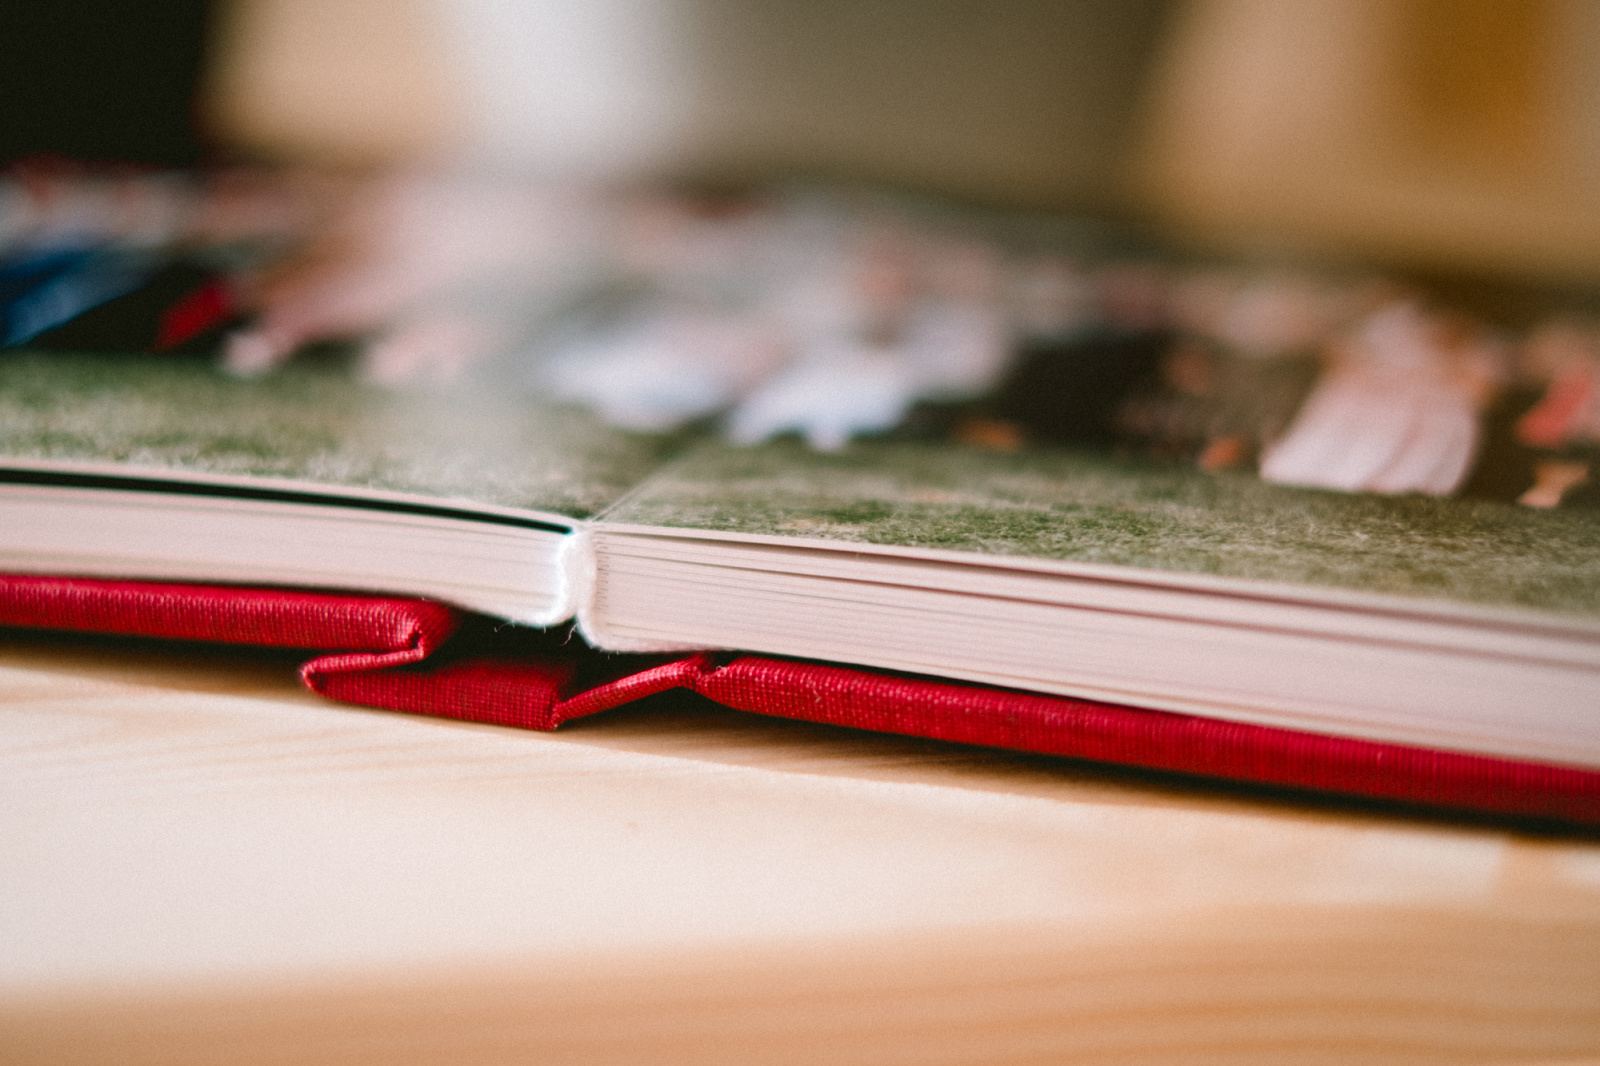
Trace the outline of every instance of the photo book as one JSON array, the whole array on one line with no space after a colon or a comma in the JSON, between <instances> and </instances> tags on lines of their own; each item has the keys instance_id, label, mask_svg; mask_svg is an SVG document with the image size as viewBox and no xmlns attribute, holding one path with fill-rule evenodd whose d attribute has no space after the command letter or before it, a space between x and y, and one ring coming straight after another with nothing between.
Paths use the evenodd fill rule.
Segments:
<instances>
[{"instance_id":1,"label":"photo book","mask_svg":"<svg viewBox=\"0 0 1600 1066\"><path fill-rule=\"evenodd\" d=\"M1320 492L1086 448L987 449L935 434L900 433L822 453L787 439L740 447L699 426L652 434L625 431L492 380L394 390L359 384L334 362L302 361L266 378L240 381L196 360L13 353L0 361L0 624L285 645L328 653L305 668L312 687L348 701L542 728L673 686L746 710L1238 779L1577 822L1600 822L1600 513L1584 507L1540 511L1492 501ZM444 638L479 617L553 634L529 657L423 662Z\"/></svg>"}]
</instances>

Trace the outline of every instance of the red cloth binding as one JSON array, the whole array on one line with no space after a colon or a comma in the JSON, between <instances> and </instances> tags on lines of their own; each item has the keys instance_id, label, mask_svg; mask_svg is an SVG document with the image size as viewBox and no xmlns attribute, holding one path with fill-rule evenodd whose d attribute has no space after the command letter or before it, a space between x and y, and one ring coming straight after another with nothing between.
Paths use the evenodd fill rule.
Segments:
<instances>
[{"instance_id":1,"label":"red cloth binding","mask_svg":"<svg viewBox=\"0 0 1600 1066\"><path fill-rule=\"evenodd\" d=\"M463 615L438 603L400 598L234 587L0 575L0 626L36 627L322 651L301 668L301 677L312 690L345 703L541 730L672 689L690 690L729 708L772 716L1261 784L1600 827L1600 772L1589 770L1308 733L1093 702L758 656L699 654L641 667L641 659L620 659L622 675L601 684L575 684L581 663L570 647L509 651L444 645L462 627Z\"/></svg>"},{"instance_id":2,"label":"red cloth binding","mask_svg":"<svg viewBox=\"0 0 1600 1066\"><path fill-rule=\"evenodd\" d=\"M1245 782L1403 802L1422 806L1538 818L1577 824L1600 825L1600 772L1390 743L1329 736L1195 716L812 663L738 654L719 666L715 656L701 653L569 696L553 709L554 724L614 707L669 688L685 688L732 709L771 716Z\"/></svg>"},{"instance_id":3,"label":"red cloth binding","mask_svg":"<svg viewBox=\"0 0 1600 1066\"><path fill-rule=\"evenodd\" d=\"M442 604L412 599L242 587L0 574L0 626L58 629L132 636L333 652L308 660L301 668L301 678L311 689L333 695L349 687L353 678L419 662L433 654L460 627L461 614Z\"/></svg>"},{"instance_id":4,"label":"red cloth binding","mask_svg":"<svg viewBox=\"0 0 1600 1066\"><path fill-rule=\"evenodd\" d=\"M695 678L694 690L722 704L745 711L993 747L1066 756L1119 765L1453 809L1538 818L1576 824L1600 825L1600 772L1389 743L1336 737L1174 713L920 679L910 679L839 667L743 656Z\"/></svg>"},{"instance_id":5,"label":"red cloth binding","mask_svg":"<svg viewBox=\"0 0 1600 1066\"><path fill-rule=\"evenodd\" d=\"M0 574L0 625L73 630L135 636L389 656L388 665L418 661L438 648L460 626L461 614L445 605L417 599L246 587Z\"/></svg>"}]
</instances>

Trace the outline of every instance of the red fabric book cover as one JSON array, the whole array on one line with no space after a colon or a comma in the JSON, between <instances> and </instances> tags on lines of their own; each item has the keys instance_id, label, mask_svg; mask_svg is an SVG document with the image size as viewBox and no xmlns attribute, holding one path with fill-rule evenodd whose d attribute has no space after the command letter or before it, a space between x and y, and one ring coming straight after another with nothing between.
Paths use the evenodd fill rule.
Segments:
<instances>
[{"instance_id":1,"label":"red fabric book cover","mask_svg":"<svg viewBox=\"0 0 1600 1066\"><path fill-rule=\"evenodd\" d=\"M302 649L313 654L300 669L305 684L329 698L353 704L532 729L548 729L667 690L684 689L731 708L753 713L1258 784L1594 827L1600 825L1600 771L1345 738L839 666L740 654L696 654L667 661L606 657L621 674L598 684L585 679L585 657L599 657L574 644L471 639L467 617L439 603L403 598L240 587L0 575L0 625Z\"/></svg>"}]
</instances>

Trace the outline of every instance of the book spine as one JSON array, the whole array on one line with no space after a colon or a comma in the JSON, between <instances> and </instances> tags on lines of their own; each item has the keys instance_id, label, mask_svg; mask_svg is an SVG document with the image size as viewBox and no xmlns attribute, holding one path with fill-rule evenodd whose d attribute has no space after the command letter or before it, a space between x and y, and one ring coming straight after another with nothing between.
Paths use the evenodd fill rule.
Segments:
<instances>
[{"instance_id":1,"label":"book spine","mask_svg":"<svg viewBox=\"0 0 1600 1066\"><path fill-rule=\"evenodd\" d=\"M558 555L556 605L551 612L556 616L546 625L575 620L580 632L585 632L586 619L592 614L597 572L597 560L593 535L587 524L577 523L569 535L563 539Z\"/></svg>"}]
</instances>

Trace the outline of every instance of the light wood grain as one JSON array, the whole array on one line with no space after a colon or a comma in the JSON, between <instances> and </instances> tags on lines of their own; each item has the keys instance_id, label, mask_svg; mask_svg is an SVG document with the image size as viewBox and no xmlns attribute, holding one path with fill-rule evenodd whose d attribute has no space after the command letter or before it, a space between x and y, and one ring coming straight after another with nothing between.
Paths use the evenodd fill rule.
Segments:
<instances>
[{"instance_id":1,"label":"light wood grain","mask_svg":"<svg viewBox=\"0 0 1600 1066\"><path fill-rule=\"evenodd\" d=\"M759 719L669 699L546 736L337 707L300 694L282 657L11 636L0 645L0 1062L460 1062L1532 1062L1600 1057L1600 845L1202 787L1071 764Z\"/></svg>"}]
</instances>

